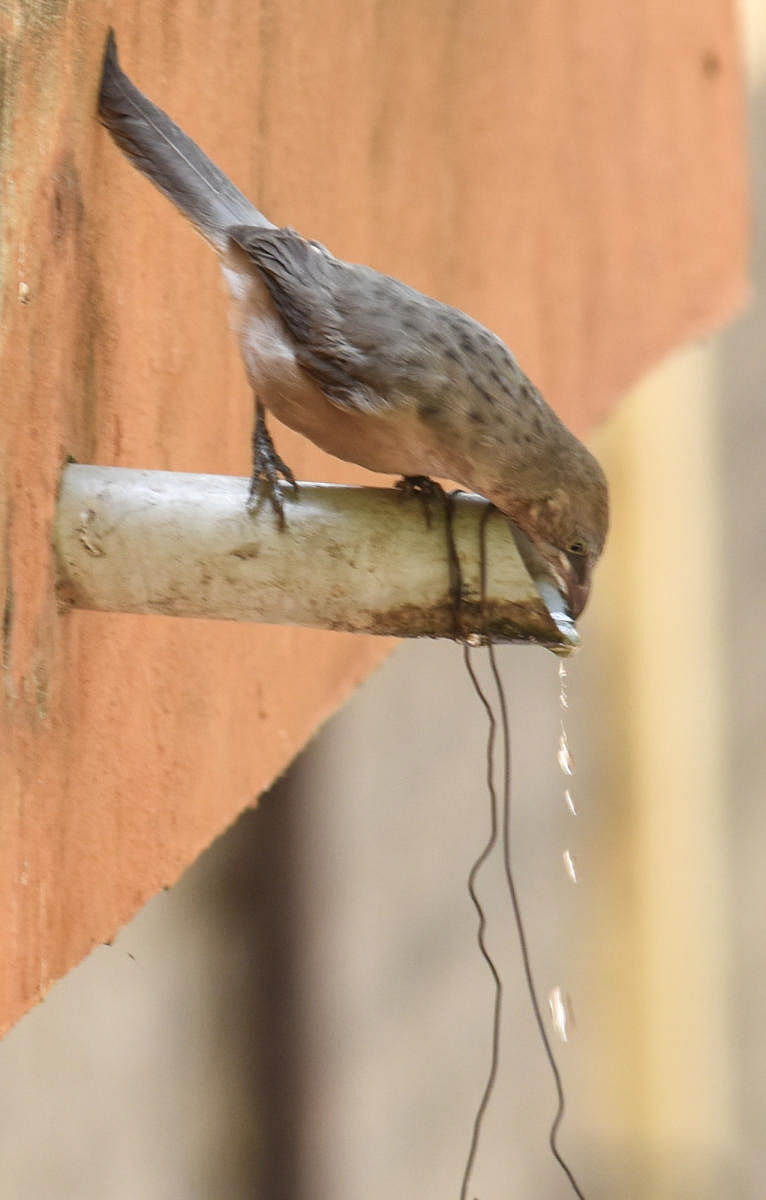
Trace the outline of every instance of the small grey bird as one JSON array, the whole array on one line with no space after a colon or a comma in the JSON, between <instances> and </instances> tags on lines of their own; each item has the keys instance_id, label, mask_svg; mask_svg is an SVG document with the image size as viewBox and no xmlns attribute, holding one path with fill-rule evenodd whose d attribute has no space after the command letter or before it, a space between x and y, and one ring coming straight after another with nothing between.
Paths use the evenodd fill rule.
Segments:
<instances>
[{"instance_id":1,"label":"small grey bird","mask_svg":"<svg viewBox=\"0 0 766 1200\"><path fill-rule=\"evenodd\" d=\"M573 618L578 616L587 601L593 567L602 551L608 524L608 492L600 464L552 410L499 338L467 315L369 267L339 261L321 245L268 221L184 132L164 112L141 93L119 67L114 33L108 32L99 107L99 117L123 152L181 211L218 253L232 299L243 360L255 396L254 465L248 507L252 507L264 482L280 517L279 474L295 487L293 475L275 451L265 423L265 409L329 453L378 472L400 475L417 483L434 476L451 479L487 498L520 528L566 598Z\"/></svg>"}]
</instances>

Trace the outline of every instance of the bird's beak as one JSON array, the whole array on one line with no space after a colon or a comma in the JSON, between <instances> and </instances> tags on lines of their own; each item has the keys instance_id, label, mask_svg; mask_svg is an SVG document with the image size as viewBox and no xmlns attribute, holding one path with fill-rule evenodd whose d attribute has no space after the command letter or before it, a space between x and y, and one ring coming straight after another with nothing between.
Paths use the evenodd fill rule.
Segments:
<instances>
[{"instance_id":1,"label":"bird's beak","mask_svg":"<svg viewBox=\"0 0 766 1200\"><path fill-rule=\"evenodd\" d=\"M540 546L535 544L523 530L513 522L509 521L511 531L527 571L544 598L549 611L551 603L555 604L556 609L567 620L574 620L576 614L572 609L573 599L576 604L579 598L574 595L577 580L568 559L552 547L546 547L545 553Z\"/></svg>"},{"instance_id":2,"label":"bird's beak","mask_svg":"<svg viewBox=\"0 0 766 1200\"><path fill-rule=\"evenodd\" d=\"M558 591L568 610L568 615L574 622L584 609L590 593L592 569L591 560L585 556L575 559L550 546L546 547L536 546L526 534L514 522L509 522L515 541L529 573L538 586L548 580Z\"/></svg>"},{"instance_id":3,"label":"bird's beak","mask_svg":"<svg viewBox=\"0 0 766 1200\"><path fill-rule=\"evenodd\" d=\"M585 584L581 584L575 581L570 584L567 595L569 609L572 617L575 621L584 609L588 599L590 591L590 580Z\"/></svg>"},{"instance_id":4,"label":"bird's beak","mask_svg":"<svg viewBox=\"0 0 766 1200\"><path fill-rule=\"evenodd\" d=\"M564 558L562 574L566 587L566 594L570 614L575 621L584 609L590 593L592 569L590 559L584 557L574 565L569 559Z\"/></svg>"}]
</instances>

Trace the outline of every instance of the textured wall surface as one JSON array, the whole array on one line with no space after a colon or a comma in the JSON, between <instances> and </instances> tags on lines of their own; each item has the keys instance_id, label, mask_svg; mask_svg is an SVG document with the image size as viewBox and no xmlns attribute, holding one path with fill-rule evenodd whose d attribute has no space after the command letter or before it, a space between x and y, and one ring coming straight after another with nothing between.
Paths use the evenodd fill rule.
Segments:
<instances>
[{"instance_id":1,"label":"textured wall surface","mask_svg":"<svg viewBox=\"0 0 766 1200\"><path fill-rule=\"evenodd\" d=\"M159 887L173 882L204 846L261 792L388 650L382 642L313 632L57 611L50 534L59 469L68 454L84 462L240 474L247 473L251 408L214 257L164 200L126 165L94 118L105 24L115 20L125 69L208 149L270 216L469 310L505 337L563 415L584 433L643 370L673 345L722 321L743 297L747 227L740 68L731 0L600 4L597 0L446 5L430 0L399 7L347 0L296 3L126 4L108 14L93 0L68 4L10 4L0 16L3 59L0 280L0 593L3 605L2 708L0 715L0 1028L5 1028L91 947L113 933ZM327 458L294 435L278 431L283 454L301 478L361 480L364 474Z\"/></svg>"}]
</instances>

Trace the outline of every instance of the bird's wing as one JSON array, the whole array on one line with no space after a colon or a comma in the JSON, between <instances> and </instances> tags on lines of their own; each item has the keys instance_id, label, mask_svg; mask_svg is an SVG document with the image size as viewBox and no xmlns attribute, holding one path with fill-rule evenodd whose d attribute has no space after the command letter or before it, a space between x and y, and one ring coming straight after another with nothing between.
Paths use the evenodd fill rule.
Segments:
<instances>
[{"instance_id":1,"label":"bird's wing","mask_svg":"<svg viewBox=\"0 0 766 1200\"><path fill-rule=\"evenodd\" d=\"M426 306L446 309L405 285L370 268L338 261L319 245L308 241L291 229L234 227L227 232L255 264L293 341L297 361L336 406L353 411L374 412L444 390L448 384L439 354L431 353L412 325L422 325L416 314Z\"/></svg>"}]
</instances>

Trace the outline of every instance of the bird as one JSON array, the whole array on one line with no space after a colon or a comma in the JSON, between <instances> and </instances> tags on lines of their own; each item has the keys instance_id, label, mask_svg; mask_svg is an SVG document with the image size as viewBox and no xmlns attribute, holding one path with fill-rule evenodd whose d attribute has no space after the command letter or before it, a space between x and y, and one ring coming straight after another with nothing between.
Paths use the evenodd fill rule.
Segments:
<instances>
[{"instance_id":1,"label":"bird","mask_svg":"<svg viewBox=\"0 0 766 1200\"><path fill-rule=\"evenodd\" d=\"M232 303L233 322L254 400L253 469L247 508L255 510L265 487L279 519L284 522L280 477L296 488L295 477L275 449L266 422L266 411L335 457L387 475L400 476L416 490L427 487L433 477L451 480L491 502L520 532L533 558L558 587L574 620L589 598L593 568L602 552L608 527L608 486L599 461L560 419L499 337L465 313L370 267L340 260L318 242L270 222L177 124L135 86L120 66L114 30L108 30L99 99L99 118L123 153L175 205L218 254Z\"/></svg>"}]
</instances>

